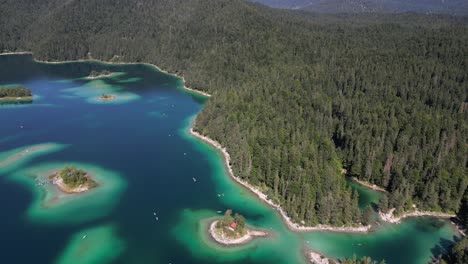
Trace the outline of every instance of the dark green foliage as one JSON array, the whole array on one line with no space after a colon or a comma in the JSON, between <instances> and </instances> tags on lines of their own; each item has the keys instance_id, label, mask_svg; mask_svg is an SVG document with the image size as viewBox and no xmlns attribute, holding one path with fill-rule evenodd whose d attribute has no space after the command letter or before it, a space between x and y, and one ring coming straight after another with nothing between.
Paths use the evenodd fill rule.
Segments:
<instances>
[{"instance_id":1,"label":"dark green foliage","mask_svg":"<svg viewBox=\"0 0 468 264\"><path fill-rule=\"evenodd\" d=\"M0 87L0 98L10 97L14 98L23 97L31 97L32 95L31 90L28 88L21 86L16 86L14 87Z\"/></svg>"},{"instance_id":2,"label":"dark green foliage","mask_svg":"<svg viewBox=\"0 0 468 264\"><path fill-rule=\"evenodd\" d=\"M468 189L465 193L464 198L463 198L461 207L457 215L458 221L461 227L466 231L468 230Z\"/></svg>"},{"instance_id":3,"label":"dark green foliage","mask_svg":"<svg viewBox=\"0 0 468 264\"><path fill-rule=\"evenodd\" d=\"M468 238L464 237L454 245L451 248L447 253L441 256L435 261L432 263L439 263L443 264L447 263L452 264L464 264L468 263Z\"/></svg>"},{"instance_id":4,"label":"dark green foliage","mask_svg":"<svg viewBox=\"0 0 468 264\"><path fill-rule=\"evenodd\" d=\"M240 233L241 231L242 233L245 227L245 218L241 215L236 213L234 217L234 221L235 221L237 225L236 224L236 228L235 230Z\"/></svg>"},{"instance_id":5,"label":"dark green foliage","mask_svg":"<svg viewBox=\"0 0 468 264\"><path fill-rule=\"evenodd\" d=\"M244 234L245 232L245 217L237 213L236 212L233 219L232 214L232 210L228 209L225 213L222 219L217 222L217 228L223 228L225 232L229 232L227 233L233 235L240 234ZM234 230L234 233L231 232L233 231L229 228L232 222L236 222L236 226Z\"/></svg>"},{"instance_id":6,"label":"dark green foliage","mask_svg":"<svg viewBox=\"0 0 468 264\"><path fill-rule=\"evenodd\" d=\"M67 186L71 188L75 188L84 184L86 183L90 184L87 187L92 188L97 186L95 182L91 180L87 177L87 173L83 170L78 169L72 166L68 166L64 168L59 172L59 175Z\"/></svg>"},{"instance_id":7,"label":"dark green foliage","mask_svg":"<svg viewBox=\"0 0 468 264\"><path fill-rule=\"evenodd\" d=\"M359 260L354 254L353 258L348 258L350 259L345 258L341 260L341 263L344 264L377 264L377 263L381 264L385 264L385 261L383 260L379 262L375 261L374 261L369 257L363 257Z\"/></svg>"},{"instance_id":8,"label":"dark green foliage","mask_svg":"<svg viewBox=\"0 0 468 264\"><path fill-rule=\"evenodd\" d=\"M371 206L367 206L365 209L362 219L362 224L365 225L369 225L371 223L374 211L373 210Z\"/></svg>"},{"instance_id":9,"label":"dark green foliage","mask_svg":"<svg viewBox=\"0 0 468 264\"><path fill-rule=\"evenodd\" d=\"M223 219L218 222L220 227L224 227L229 226L229 225L232 221L232 216L231 218L232 212L232 210L231 209L227 209L225 213Z\"/></svg>"},{"instance_id":10,"label":"dark green foliage","mask_svg":"<svg viewBox=\"0 0 468 264\"><path fill-rule=\"evenodd\" d=\"M381 19L374 16L319 16L270 9L236 0L199 0L195 1L169 0L76 1L47 1L7 0L0 10L0 50L32 50L38 59L61 60L88 58L88 51L93 58L104 60L153 63L185 77L187 85L214 94L197 117L196 130L220 142L230 152L234 174L266 190L269 197L279 202L292 219L310 224L350 224L361 220L356 200L341 174L344 166L350 175L385 188L390 192L387 207L402 210L410 208L414 202L422 210L458 211L468 182L466 171L467 158L468 82L468 30L465 18L407 15L386 16Z\"/></svg>"}]
</instances>

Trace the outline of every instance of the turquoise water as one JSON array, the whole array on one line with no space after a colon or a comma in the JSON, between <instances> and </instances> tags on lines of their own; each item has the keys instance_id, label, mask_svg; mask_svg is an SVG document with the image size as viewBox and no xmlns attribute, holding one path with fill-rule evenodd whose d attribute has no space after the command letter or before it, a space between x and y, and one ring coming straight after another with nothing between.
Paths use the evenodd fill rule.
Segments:
<instances>
[{"instance_id":1,"label":"turquoise water","mask_svg":"<svg viewBox=\"0 0 468 264\"><path fill-rule=\"evenodd\" d=\"M324 232L296 233L288 231L276 213L226 176L222 158L214 149L188 135L187 129L206 99L182 90L180 79L158 72L148 65L111 65L94 62L51 64L33 62L30 56L10 56L0 56L0 85L22 84L32 89L35 96L32 104L0 105L0 199L4 201L0 221L0 257L4 263L304 263L303 249L314 249L334 258L368 255L378 259L386 259L387 263L424 263L452 242L455 232L446 221L428 218L410 219L399 225L384 225L371 234L348 234ZM240 247L224 248L211 241L205 232L209 221L228 208L245 215L249 225L271 231L271 237L258 239ZM67 164L73 164L94 174L100 185L94 192L80 196L62 196L50 185L38 186L37 182L54 170ZM360 192L360 207L377 202L378 194L353 185ZM92 70L100 71L105 69L118 73L109 77L91 80L84 79ZM95 99L104 93L117 96L116 101L104 102Z\"/></svg>"}]
</instances>

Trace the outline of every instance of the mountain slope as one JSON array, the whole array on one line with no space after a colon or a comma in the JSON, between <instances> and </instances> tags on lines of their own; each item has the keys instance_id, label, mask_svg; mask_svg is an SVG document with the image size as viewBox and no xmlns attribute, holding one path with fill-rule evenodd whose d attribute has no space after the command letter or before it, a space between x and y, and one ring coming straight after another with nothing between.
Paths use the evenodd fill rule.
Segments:
<instances>
[{"instance_id":1,"label":"mountain slope","mask_svg":"<svg viewBox=\"0 0 468 264\"><path fill-rule=\"evenodd\" d=\"M288 0L251 0L276 8L299 9L312 12L321 13L366 13L370 12L379 13L402 13L406 12L425 13L432 13L458 15L468 15L468 1L462 0Z\"/></svg>"},{"instance_id":2,"label":"mountain slope","mask_svg":"<svg viewBox=\"0 0 468 264\"><path fill-rule=\"evenodd\" d=\"M183 75L190 86L214 94L197 117L196 129L225 145L231 154L235 174L264 190L270 197L280 203L295 221L339 225L360 222L356 196L347 187L341 171L344 166L349 175L383 186L390 192L388 205L403 210L411 208L413 203L426 210L457 211L467 186L467 97L468 65L465 58L468 53L468 31L465 18L408 15L382 16L319 16L272 9L235 0L123 0L117 1L70 0L59 5L55 0L32 4L28 1L2 0L0 8L0 50L32 50L37 58L48 60L65 60L85 58L90 54L95 58L103 60L152 63Z\"/></svg>"}]
</instances>

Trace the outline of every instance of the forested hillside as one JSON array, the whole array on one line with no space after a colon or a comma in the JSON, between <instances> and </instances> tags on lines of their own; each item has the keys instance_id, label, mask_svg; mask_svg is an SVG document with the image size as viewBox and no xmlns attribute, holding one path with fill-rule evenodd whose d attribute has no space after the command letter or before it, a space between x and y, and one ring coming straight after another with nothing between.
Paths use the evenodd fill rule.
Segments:
<instances>
[{"instance_id":1,"label":"forested hillside","mask_svg":"<svg viewBox=\"0 0 468 264\"><path fill-rule=\"evenodd\" d=\"M319 16L272 9L236 0L144 0L96 1L88 0L52 1L2 0L0 7L0 50L31 50L39 60L65 60L91 57L108 61L149 62L185 76L188 86L214 94L197 118L196 129L223 144L231 154L235 174L264 189L268 195L280 202L291 217L308 224L325 223L340 225L360 221L357 198L346 185L342 168L350 175L382 186L390 192L387 207L397 207L400 211L411 208L414 202L422 209L452 212L458 211L468 183L467 169L468 71L468 33L467 18L397 15L379 18L372 16Z\"/></svg>"},{"instance_id":2,"label":"forested hillside","mask_svg":"<svg viewBox=\"0 0 468 264\"><path fill-rule=\"evenodd\" d=\"M400 13L411 12L427 14L440 14L463 15L468 15L468 1L464 0L252 0L250 1L260 3L277 8L298 9L318 13Z\"/></svg>"}]
</instances>

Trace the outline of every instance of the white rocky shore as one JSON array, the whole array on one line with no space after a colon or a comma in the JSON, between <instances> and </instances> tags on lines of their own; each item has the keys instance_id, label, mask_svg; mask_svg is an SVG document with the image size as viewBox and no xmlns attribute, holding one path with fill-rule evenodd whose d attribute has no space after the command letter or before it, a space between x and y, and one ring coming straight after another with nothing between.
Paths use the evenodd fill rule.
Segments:
<instances>
[{"instance_id":1,"label":"white rocky shore","mask_svg":"<svg viewBox=\"0 0 468 264\"><path fill-rule=\"evenodd\" d=\"M316 252L309 250L306 255L308 256L308 259L311 264L329 264L330 262L328 258Z\"/></svg>"},{"instance_id":2,"label":"white rocky shore","mask_svg":"<svg viewBox=\"0 0 468 264\"><path fill-rule=\"evenodd\" d=\"M244 244L250 241L255 237L265 237L269 235L267 232L255 230L251 230L247 229L247 231L245 235L241 237L234 239L226 237L225 237L224 233L220 233L216 232L216 226L218 222L218 220L214 221L210 224L209 232L211 237L217 242L223 245L230 246L235 245L239 245Z\"/></svg>"},{"instance_id":3,"label":"white rocky shore","mask_svg":"<svg viewBox=\"0 0 468 264\"><path fill-rule=\"evenodd\" d=\"M233 172L232 168L230 164L230 155L224 147L218 142L208 137L202 135L194 130L192 125L189 130L190 134L204 141L213 146L217 149L223 154L228 171L229 176L246 188L252 192L263 201L278 211L282 217L289 229L300 232L317 231L349 232L351 233L358 232L368 232L371 227L370 225L366 226L351 227L345 226L341 227L337 227L325 225L309 226L304 226L293 222L287 215L280 205L277 204L267 197L267 195L262 192L255 187L243 180L235 176Z\"/></svg>"},{"instance_id":4,"label":"white rocky shore","mask_svg":"<svg viewBox=\"0 0 468 264\"><path fill-rule=\"evenodd\" d=\"M430 216L441 218L448 218L457 217L455 216L457 215L438 212L424 211L419 211L416 207L415 211L411 212L404 213L403 215L399 216L394 216L394 211L397 209L393 208L386 213L379 211L379 215L380 219L386 222L393 223L400 223L403 219L411 217Z\"/></svg>"}]
</instances>

